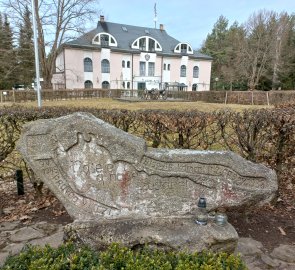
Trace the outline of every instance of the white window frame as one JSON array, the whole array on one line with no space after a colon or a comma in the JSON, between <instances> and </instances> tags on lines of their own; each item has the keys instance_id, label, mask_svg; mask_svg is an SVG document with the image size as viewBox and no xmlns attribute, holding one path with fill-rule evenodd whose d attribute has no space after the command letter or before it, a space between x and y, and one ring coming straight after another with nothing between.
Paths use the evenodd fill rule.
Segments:
<instances>
[{"instance_id":1,"label":"white window frame","mask_svg":"<svg viewBox=\"0 0 295 270\"><path fill-rule=\"evenodd\" d=\"M186 45L187 47L186 55L187 54L192 54L194 53L192 48L190 44L186 43L185 43L181 42L183 43L179 43L175 46L174 51L174 53L179 53L179 54L183 53L181 51L181 45Z\"/></svg>"},{"instance_id":2,"label":"white window frame","mask_svg":"<svg viewBox=\"0 0 295 270\"><path fill-rule=\"evenodd\" d=\"M101 32L94 36L94 38L92 40L92 44L101 45L102 45L101 42L101 35L108 35L109 37L109 44L107 45L117 47L118 45L118 43L114 36L110 34L105 32ZM113 42L112 43L112 38L115 41Z\"/></svg>"},{"instance_id":3,"label":"white window frame","mask_svg":"<svg viewBox=\"0 0 295 270\"><path fill-rule=\"evenodd\" d=\"M155 46L154 51L162 51L162 47L160 43L155 39L151 37L147 36L142 36L138 38L132 43L131 48L134 49L138 49L140 50L139 44L139 40L143 38L145 38L145 50L142 51L149 51L149 40L153 40L155 42Z\"/></svg>"}]
</instances>

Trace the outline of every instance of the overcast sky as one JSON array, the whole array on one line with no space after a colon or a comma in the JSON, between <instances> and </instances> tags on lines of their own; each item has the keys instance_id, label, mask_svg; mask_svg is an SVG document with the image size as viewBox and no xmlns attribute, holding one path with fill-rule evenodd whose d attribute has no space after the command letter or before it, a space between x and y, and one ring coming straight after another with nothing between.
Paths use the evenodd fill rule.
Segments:
<instances>
[{"instance_id":1,"label":"overcast sky","mask_svg":"<svg viewBox=\"0 0 295 270\"><path fill-rule=\"evenodd\" d=\"M220 15L224 16L228 19L230 24L237 20L240 24L245 22L251 14L262 9L271 10L278 12L286 11L290 14L295 11L295 0L225 0L223 1L217 0L143 0L100 0L99 8L107 21L118 23L148 27L154 27L154 6L156 2L157 19L157 28L161 22L168 34L182 42L187 42L191 44L194 49L199 48L206 38L207 34L211 32L214 24Z\"/></svg>"}]
</instances>

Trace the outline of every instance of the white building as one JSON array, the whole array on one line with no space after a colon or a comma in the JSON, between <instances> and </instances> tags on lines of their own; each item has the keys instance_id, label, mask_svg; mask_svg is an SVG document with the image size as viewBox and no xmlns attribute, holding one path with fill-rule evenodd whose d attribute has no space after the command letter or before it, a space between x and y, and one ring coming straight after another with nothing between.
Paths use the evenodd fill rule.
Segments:
<instances>
[{"instance_id":1,"label":"white building","mask_svg":"<svg viewBox=\"0 0 295 270\"><path fill-rule=\"evenodd\" d=\"M108 22L104 21L104 16L100 16L100 20L95 29L72 41L63 44L57 57L56 62L56 72L53 77L52 81L54 89L63 88L72 89L95 88L128 89L145 89L154 88L161 89L168 87L175 90L204 91L210 90L210 79L212 58L193 50L190 44L185 42L181 42L168 35L161 24L160 29L141 27Z\"/></svg>"}]
</instances>

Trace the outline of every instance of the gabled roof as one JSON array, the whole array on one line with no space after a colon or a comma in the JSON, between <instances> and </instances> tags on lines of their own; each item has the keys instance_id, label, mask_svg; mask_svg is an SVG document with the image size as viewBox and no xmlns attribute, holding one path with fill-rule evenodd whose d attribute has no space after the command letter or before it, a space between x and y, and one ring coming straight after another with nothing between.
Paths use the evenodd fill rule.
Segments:
<instances>
[{"instance_id":1,"label":"gabled roof","mask_svg":"<svg viewBox=\"0 0 295 270\"><path fill-rule=\"evenodd\" d=\"M65 43L64 46L76 47L87 48L101 48L101 46L96 44L92 44L92 40L97 34L102 33L107 33L111 35L116 39L118 43L118 47L110 47L113 51L140 52L138 49L132 49L131 44L138 38L143 36L147 36L151 37L155 39L159 42L162 47L162 51L157 53L158 55L177 56L181 56L173 51L176 45L181 42L167 34L165 30L158 29L121 24L103 21L98 21L97 28L96 28L76 39ZM194 50L194 54L188 56L194 58L212 60L211 57L200 53Z\"/></svg>"}]
</instances>

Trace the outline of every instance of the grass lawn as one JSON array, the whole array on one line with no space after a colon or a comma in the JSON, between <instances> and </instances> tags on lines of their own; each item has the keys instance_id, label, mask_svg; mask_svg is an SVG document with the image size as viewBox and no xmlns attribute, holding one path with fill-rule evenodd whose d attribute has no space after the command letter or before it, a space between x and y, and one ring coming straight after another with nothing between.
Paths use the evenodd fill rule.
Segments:
<instances>
[{"instance_id":1,"label":"grass lawn","mask_svg":"<svg viewBox=\"0 0 295 270\"><path fill-rule=\"evenodd\" d=\"M107 98L102 98L98 99L89 99L69 100L47 101L42 101L42 107L51 106L81 107L90 107L102 109L120 109L137 110L144 109L142 110L151 109L182 110L193 110L195 109L206 112L221 109L227 109L229 108L233 110L240 111L247 109L271 108L272 106L249 105L231 104L224 105L226 104L209 103L199 102L165 101L152 101L134 102L130 102L115 100ZM33 107L37 107L37 101L33 101L35 102L16 103L23 106ZM2 103L1 105L10 105Z\"/></svg>"}]
</instances>

